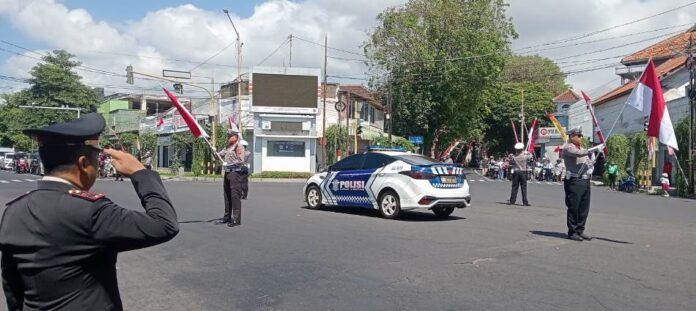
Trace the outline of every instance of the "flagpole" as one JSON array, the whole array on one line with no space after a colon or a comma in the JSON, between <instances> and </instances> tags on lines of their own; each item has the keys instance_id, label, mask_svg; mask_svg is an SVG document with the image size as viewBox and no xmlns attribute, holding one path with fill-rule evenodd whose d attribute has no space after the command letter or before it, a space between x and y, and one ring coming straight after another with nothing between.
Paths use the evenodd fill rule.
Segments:
<instances>
[{"instance_id":1,"label":"flagpole","mask_svg":"<svg viewBox=\"0 0 696 311\"><path fill-rule=\"evenodd\" d=\"M216 150L207 137L203 136L204 141L205 141L210 148L212 152L220 162L224 162L222 158L217 152Z\"/></svg>"},{"instance_id":2,"label":"flagpole","mask_svg":"<svg viewBox=\"0 0 696 311\"><path fill-rule=\"evenodd\" d=\"M677 154L675 151L672 156L675 158L677 165L680 171L681 172L684 179L685 183L688 189L689 185L689 181L685 173L680 164L680 162L677 156Z\"/></svg>"}]
</instances>

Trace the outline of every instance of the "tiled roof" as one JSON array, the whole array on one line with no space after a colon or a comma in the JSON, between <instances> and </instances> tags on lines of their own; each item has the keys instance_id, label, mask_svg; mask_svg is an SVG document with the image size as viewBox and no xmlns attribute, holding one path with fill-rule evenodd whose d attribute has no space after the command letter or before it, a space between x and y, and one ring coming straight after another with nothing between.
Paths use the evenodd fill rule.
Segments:
<instances>
[{"instance_id":1,"label":"tiled roof","mask_svg":"<svg viewBox=\"0 0 696 311\"><path fill-rule=\"evenodd\" d=\"M566 90L566 91L552 99L553 102L576 102L581 99L579 95L578 95L570 89Z\"/></svg>"},{"instance_id":2,"label":"tiled roof","mask_svg":"<svg viewBox=\"0 0 696 311\"><path fill-rule=\"evenodd\" d=\"M648 47L623 58L621 62L625 64L634 63L639 63L647 60L651 57L658 59L670 58L677 53L681 53L688 44L690 36L695 33L696 27L692 27L692 28L683 33L676 35L652 45ZM696 35L694 35L694 39L696 39Z\"/></svg>"},{"instance_id":3,"label":"tiled roof","mask_svg":"<svg viewBox=\"0 0 696 311\"><path fill-rule=\"evenodd\" d=\"M611 91L603 95L597 99L593 101L593 105L597 106L607 102L614 99L630 93L635 86L637 81L632 81L630 82L618 87ZM656 70L660 78L660 79L665 76L684 66L686 60L686 56L682 55L681 56L675 57L668 60L656 67Z\"/></svg>"},{"instance_id":4,"label":"tiled roof","mask_svg":"<svg viewBox=\"0 0 696 311\"><path fill-rule=\"evenodd\" d=\"M339 92L349 92L353 98L353 96L359 97L371 102L378 107L383 108L382 103L376 98L375 93L371 91L364 86L360 85L339 85Z\"/></svg>"}]
</instances>

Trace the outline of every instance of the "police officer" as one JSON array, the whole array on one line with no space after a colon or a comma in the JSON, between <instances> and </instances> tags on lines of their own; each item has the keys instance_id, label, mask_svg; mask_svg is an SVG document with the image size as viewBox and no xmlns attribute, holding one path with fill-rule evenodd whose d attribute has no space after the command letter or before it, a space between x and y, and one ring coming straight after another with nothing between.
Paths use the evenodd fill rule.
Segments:
<instances>
[{"instance_id":1,"label":"police officer","mask_svg":"<svg viewBox=\"0 0 696 311\"><path fill-rule=\"evenodd\" d=\"M528 152L523 150L525 146L521 143L516 143L515 148L518 154L510 157L510 161L512 178L512 186L510 198L507 205L513 205L516 203L518 188L521 188L523 204L525 206L530 206L527 196L527 184L528 174L527 170L528 161L533 157Z\"/></svg>"},{"instance_id":2,"label":"police officer","mask_svg":"<svg viewBox=\"0 0 696 311\"><path fill-rule=\"evenodd\" d=\"M582 134L581 128L575 128L568 131L569 141L561 150L561 156L565 164L566 170L564 183L565 199L567 210L568 239L578 241L589 240L593 239L584 233L586 220L589 214L591 191L591 185L590 181L594 165L594 161L590 159L590 155L595 151L603 149L603 145L599 145L589 149L582 148L581 144L583 135Z\"/></svg>"},{"instance_id":3,"label":"police officer","mask_svg":"<svg viewBox=\"0 0 696 311\"><path fill-rule=\"evenodd\" d=\"M2 254L2 268L3 288L9 310L123 310L117 282L116 264L118 252L153 246L172 239L178 232L177 216L158 174L145 168L135 157L124 152L111 149L104 150L119 173L130 178L146 212L141 212L120 207L100 193L89 192L98 175L99 133L104 129L105 123L101 115L94 113L73 121L23 131L38 140L40 156L45 168L45 177L38 182L37 188L9 202L0 223L0 250Z\"/></svg>"},{"instance_id":4,"label":"police officer","mask_svg":"<svg viewBox=\"0 0 696 311\"><path fill-rule=\"evenodd\" d=\"M224 178L223 186L225 206L225 212L222 218L215 222L218 224L226 224L230 227L241 225L241 199L244 195L243 186L245 177L248 173L248 169L244 164L244 149L239 142L239 134L236 128L230 128L228 131L228 147L218 153L223 159L223 169L225 173Z\"/></svg>"}]
</instances>

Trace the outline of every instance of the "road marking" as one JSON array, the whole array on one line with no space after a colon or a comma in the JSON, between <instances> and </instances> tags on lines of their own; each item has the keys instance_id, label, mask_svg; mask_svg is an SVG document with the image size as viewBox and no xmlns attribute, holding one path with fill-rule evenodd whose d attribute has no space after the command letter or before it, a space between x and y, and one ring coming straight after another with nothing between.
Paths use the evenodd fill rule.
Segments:
<instances>
[{"instance_id":1,"label":"road marking","mask_svg":"<svg viewBox=\"0 0 696 311\"><path fill-rule=\"evenodd\" d=\"M17 182L23 182L20 180L14 179L10 181Z\"/></svg>"},{"instance_id":2,"label":"road marking","mask_svg":"<svg viewBox=\"0 0 696 311\"><path fill-rule=\"evenodd\" d=\"M538 181L534 182L537 184L541 184L542 183Z\"/></svg>"},{"instance_id":3,"label":"road marking","mask_svg":"<svg viewBox=\"0 0 696 311\"><path fill-rule=\"evenodd\" d=\"M26 181L32 182L38 180L36 179L23 179Z\"/></svg>"},{"instance_id":4,"label":"road marking","mask_svg":"<svg viewBox=\"0 0 696 311\"><path fill-rule=\"evenodd\" d=\"M0 183L6 183L4 184L9 183L11 183L9 181L5 180L0 180Z\"/></svg>"},{"instance_id":5,"label":"road marking","mask_svg":"<svg viewBox=\"0 0 696 311\"><path fill-rule=\"evenodd\" d=\"M478 181L483 182L486 180L481 179Z\"/></svg>"},{"instance_id":6,"label":"road marking","mask_svg":"<svg viewBox=\"0 0 696 311\"><path fill-rule=\"evenodd\" d=\"M553 184L561 186L559 185L563 185L562 184L558 182L554 182Z\"/></svg>"},{"instance_id":7,"label":"road marking","mask_svg":"<svg viewBox=\"0 0 696 311\"><path fill-rule=\"evenodd\" d=\"M552 185L554 184L550 182L546 182L546 184L551 185Z\"/></svg>"}]
</instances>

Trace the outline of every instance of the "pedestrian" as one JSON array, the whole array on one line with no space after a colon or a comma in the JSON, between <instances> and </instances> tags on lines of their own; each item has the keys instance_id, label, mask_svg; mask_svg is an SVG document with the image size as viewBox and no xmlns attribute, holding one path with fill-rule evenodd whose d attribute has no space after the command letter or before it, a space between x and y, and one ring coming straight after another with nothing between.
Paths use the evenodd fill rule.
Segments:
<instances>
[{"instance_id":1,"label":"pedestrian","mask_svg":"<svg viewBox=\"0 0 696 311\"><path fill-rule=\"evenodd\" d=\"M152 169L151 162L152 164L152 158L151 153L149 150L145 152L142 162L147 169L150 170Z\"/></svg>"},{"instance_id":2,"label":"pedestrian","mask_svg":"<svg viewBox=\"0 0 696 311\"><path fill-rule=\"evenodd\" d=\"M24 130L25 134L35 137L38 141L40 157L45 169L45 176L38 183L37 188L9 202L0 223L0 246L2 266L3 288L9 310L123 310L118 287L116 265L118 252L148 247L168 241L178 234L177 216L158 173L146 170L134 156L111 148L103 151L112 158L117 171L131 179L145 212L120 207L100 193L89 192L97 179L99 146L99 135L106 125L104 119L98 113L91 113L71 122L55 124L43 128Z\"/></svg>"},{"instance_id":3,"label":"pedestrian","mask_svg":"<svg viewBox=\"0 0 696 311\"><path fill-rule=\"evenodd\" d=\"M215 223L218 224L226 224L230 227L241 225L241 200L243 196L243 187L245 175L248 175L248 169L244 164L244 149L239 143L239 133L235 127L228 129L228 146L223 150L218 153L223 159L223 169L225 173L223 185L225 208L224 216Z\"/></svg>"},{"instance_id":4,"label":"pedestrian","mask_svg":"<svg viewBox=\"0 0 696 311\"><path fill-rule=\"evenodd\" d=\"M563 179L565 171L565 167L561 159L557 159L557 162L554 168L555 172L555 181L557 182L561 182Z\"/></svg>"},{"instance_id":5,"label":"pedestrian","mask_svg":"<svg viewBox=\"0 0 696 311\"><path fill-rule=\"evenodd\" d=\"M553 170L554 166L551 163L550 159L546 158L544 160L544 179L545 181L549 181L552 180Z\"/></svg>"},{"instance_id":6,"label":"pedestrian","mask_svg":"<svg viewBox=\"0 0 696 311\"><path fill-rule=\"evenodd\" d=\"M663 173L662 176L662 178L660 180L663 192L663 196L665 197L669 197L670 196L669 194L670 182L669 177L667 173Z\"/></svg>"},{"instance_id":7,"label":"pedestrian","mask_svg":"<svg viewBox=\"0 0 696 311\"><path fill-rule=\"evenodd\" d=\"M665 160L663 167L663 173L666 173L669 180L671 180L672 166L672 165L671 161L667 160Z\"/></svg>"},{"instance_id":8,"label":"pedestrian","mask_svg":"<svg viewBox=\"0 0 696 311\"><path fill-rule=\"evenodd\" d=\"M505 171L503 159L501 156L500 160L499 158L497 163L498 169L498 174L497 178L500 180L503 180L504 176L504 169Z\"/></svg>"},{"instance_id":9,"label":"pedestrian","mask_svg":"<svg viewBox=\"0 0 696 311\"><path fill-rule=\"evenodd\" d=\"M618 167L614 162L615 161L610 161L607 166L607 173L609 182L609 186L611 190L616 190L616 182L619 168Z\"/></svg>"},{"instance_id":10,"label":"pedestrian","mask_svg":"<svg viewBox=\"0 0 696 311\"><path fill-rule=\"evenodd\" d=\"M487 176L488 174L488 168L489 164L488 157L483 157L482 161L481 170L481 175L483 176Z\"/></svg>"},{"instance_id":11,"label":"pedestrian","mask_svg":"<svg viewBox=\"0 0 696 311\"><path fill-rule=\"evenodd\" d=\"M565 144L561 151L561 156L565 164L566 172L564 183L565 199L565 203L567 207L567 215L568 239L577 241L590 240L593 239L584 233L586 221L589 214L591 191L590 179L592 174L594 162L589 157L591 153L603 149L603 143L587 150L581 146L583 134L580 128L574 128L568 131L569 143Z\"/></svg>"},{"instance_id":12,"label":"pedestrian","mask_svg":"<svg viewBox=\"0 0 696 311\"><path fill-rule=\"evenodd\" d=\"M512 186L510 198L508 201L508 205L512 205L516 204L518 188L521 188L522 196L523 206L530 206L527 196L527 182L528 176L527 165L532 156L528 152L523 150L525 146L521 143L518 143L514 146L517 151L517 155L510 158L512 179Z\"/></svg>"}]
</instances>

